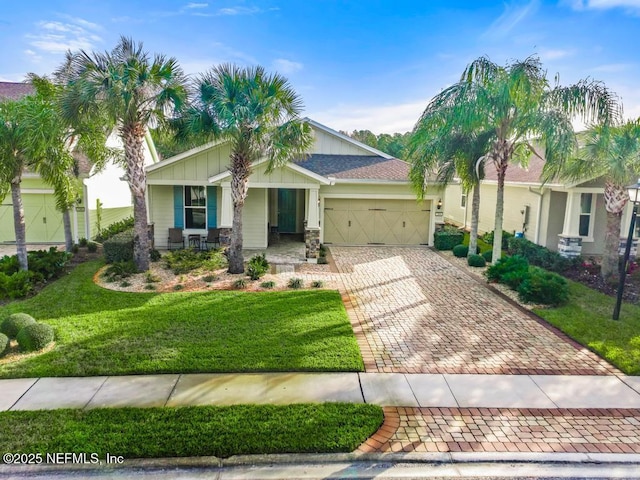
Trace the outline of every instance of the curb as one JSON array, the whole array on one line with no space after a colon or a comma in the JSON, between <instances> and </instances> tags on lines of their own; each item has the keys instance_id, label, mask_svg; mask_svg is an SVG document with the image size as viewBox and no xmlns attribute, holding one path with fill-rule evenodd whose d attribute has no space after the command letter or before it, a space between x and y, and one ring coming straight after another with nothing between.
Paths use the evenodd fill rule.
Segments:
<instances>
[{"instance_id":1,"label":"curb","mask_svg":"<svg viewBox=\"0 0 640 480\"><path fill-rule=\"evenodd\" d=\"M158 468L228 468L245 466L281 466L301 464L322 464L326 465L345 463L359 464L388 463L446 465L461 464L507 464L587 466L592 465L636 465L640 466L640 454L597 454L575 453L539 453L497 452L481 453L461 452L439 453L353 453L305 454L274 454L238 455L223 459L216 457L185 457L125 460L123 464L98 465L86 464L75 464L55 465L51 464L31 465L12 465L0 464L0 474L15 474L72 471L91 471Z\"/></svg>"}]
</instances>

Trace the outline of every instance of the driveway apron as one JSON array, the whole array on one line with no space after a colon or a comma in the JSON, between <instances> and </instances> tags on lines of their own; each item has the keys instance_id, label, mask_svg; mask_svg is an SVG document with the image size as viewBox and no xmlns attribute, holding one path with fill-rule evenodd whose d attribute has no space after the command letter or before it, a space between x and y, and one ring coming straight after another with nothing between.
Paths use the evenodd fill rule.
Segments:
<instances>
[{"instance_id":1,"label":"driveway apron","mask_svg":"<svg viewBox=\"0 0 640 480\"><path fill-rule=\"evenodd\" d=\"M351 247L331 246L331 254L344 282L346 305L364 357L367 372L410 373L485 374L599 375L618 374L617 370L585 348L581 347L534 316L504 299L427 247Z\"/></svg>"}]
</instances>

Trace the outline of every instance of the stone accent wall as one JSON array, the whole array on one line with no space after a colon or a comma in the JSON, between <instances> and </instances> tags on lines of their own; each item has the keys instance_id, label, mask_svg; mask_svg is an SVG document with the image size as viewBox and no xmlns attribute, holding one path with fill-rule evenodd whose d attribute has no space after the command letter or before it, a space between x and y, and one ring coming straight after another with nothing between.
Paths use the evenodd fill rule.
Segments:
<instances>
[{"instance_id":1,"label":"stone accent wall","mask_svg":"<svg viewBox=\"0 0 640 480\"><path fill-rule=\"evenodd\" d=\"M558 251L562 257L568 258L572 258L577 257L581 255L582 247L582 238L578 236L572 236L560 235L558 245Z\"/></svg>"},{"instance_id":2,"label":"stone accent wall","mask_svg":"<svg viewBox=\"0 0 640 480\"><path fill-rule=\"evenodd\" d=\"M305 250L306 254L305 255L307 259L317 259L319 255L320 239L320 229L305 229L304 240L305 238Z\"/></svg>"},{"instance_id":3,"label":"stone accent wall","mask_svg":"<svg viewBox=\"0 0 640 480\"><path fill-rule=\"evenodd\" d=\"M222 247L226 247L230 245L230 238L232 230L231 228L221 228L220 231L220 246Z\"/></svg>"},{"instance_id":4,"label":"stone accent wall","mask_svg":"<svg viewBox=\"0 0 640 480\"><path fill-rule=\"evenodd\" d=\"M630 258L635 258L637 257L638 247L638 238L633 238L632 241L630 252ZM620 256L624 256L625 248L626 250L627 237L625 237L620 239L619 248L619 254Z\"/></svg>"}]
</instances>

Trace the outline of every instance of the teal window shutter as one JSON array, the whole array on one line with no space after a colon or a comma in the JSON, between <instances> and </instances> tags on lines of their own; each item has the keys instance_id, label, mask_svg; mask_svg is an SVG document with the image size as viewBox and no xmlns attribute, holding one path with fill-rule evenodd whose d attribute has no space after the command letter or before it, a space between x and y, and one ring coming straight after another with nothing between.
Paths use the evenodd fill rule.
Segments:
<instances>
[{"instance_id":1,"label":"teal window shutter","mask_svg":"<svg viewBox=\"0 0 640 480\"><path fill-rule=\"evenodd\" d=\"M217 225L217 205L216 186L207 186L206 192L207 198L207 228L215 228Z\"/></svg>"},{"instance_id":2,"label":"teal window shutter","mask_svg":"<svg viewBox=\"0 0 640 480\"><path fill-rule=\"evenodd\" d=\"M184 228L184 188L181 186L174 186L174 228Z\"/></svg>"}]
</instances>

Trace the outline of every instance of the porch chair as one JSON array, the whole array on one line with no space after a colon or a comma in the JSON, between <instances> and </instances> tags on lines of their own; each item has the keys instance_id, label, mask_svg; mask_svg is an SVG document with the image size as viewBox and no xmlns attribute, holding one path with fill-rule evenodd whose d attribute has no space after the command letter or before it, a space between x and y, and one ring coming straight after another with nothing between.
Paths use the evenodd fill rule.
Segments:
<instances>
[{"instance_id":1,"label":"porch chair","mask_svg":"<svg viewBox=\"0 0 640 480\"><path fill-rule=\"evenodd\" d=\"M169 228L168 247L169 251L170 250L174 249L171 247L179 245L179 249L180 248L184 249L185 245L184 243L183 228Z\"/></svg>"},{"instance_id":2,"label":"porch chair","mask_svg":"<svg viewBox=\"0 0 640 480\"><path fill-rule=\"evenodd\" d=\"M209 228L206 239L204 241L205 249L209 251L209 244L213 245L213 247L220 246L220 234L221 228Z\"/></svg>"}]
</instances>

